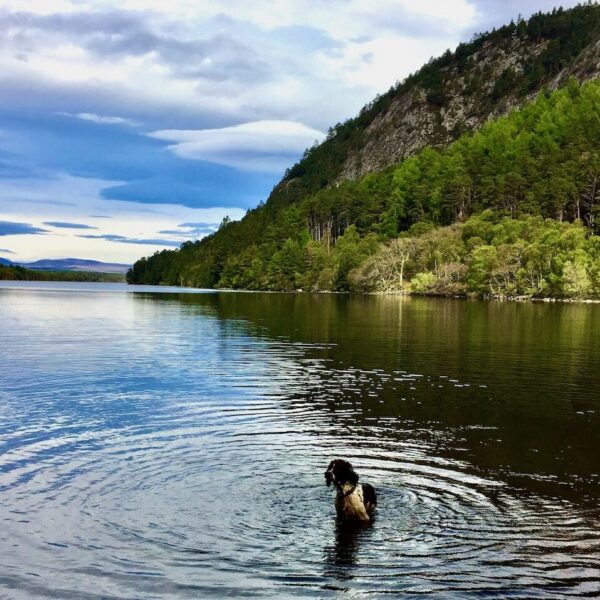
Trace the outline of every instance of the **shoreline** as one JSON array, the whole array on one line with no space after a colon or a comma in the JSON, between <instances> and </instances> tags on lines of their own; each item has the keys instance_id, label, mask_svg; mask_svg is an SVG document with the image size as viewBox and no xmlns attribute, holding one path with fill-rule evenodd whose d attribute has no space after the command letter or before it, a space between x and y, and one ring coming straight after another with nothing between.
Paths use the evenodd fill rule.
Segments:
<instances>
[{"instance_id":1,"label":"shoreline","mask_svg":"<svg viewBox=\"0 0 600 600\"><path fill-rule=\"evenodd\" d=\"M464 300L493 301L504 302L530 302L551 304L556 303L581 304L600 304L600 298L570 298L548 297L515 296L489 295L482 296L463 294L419 294L408 292L396 292L392 291L384 292L342 292L327 290L319 290L315 291L299 289L295 290L258 290L227 288L208 288L218 292L269 293L294 294L308 294L317 295L324 294L354 296L398 296L447 299ZM127 284L130 285L140 285L138 284Z\"/></svg>"},{"instance_id":2,"label":"shoreline","mask_svg":"<svg viewBox=\"0 0 600 600\"><path fill-rule=\"evenodd\" d=\"M489 295L480 296L464 294L419 294L408 292L370 292L363 295L403 295L412 297L435 298L488 301L509 302L519 302L523 303L527 302L544 303L573 303L600 304L600 299L596 298L571 298L549 297L517 296Z\"/></svg>"},{"instance_id":3,"label":"shoreline","mask_svg":"<svg viewBox=\"0 0 600 600\"><path fill-rule=\"evenodd\" d=\"M227 288L201 288L193 286L187 286L156 284L135 284L124 281L95 280L57 279L41 279L37 280L21 279L0 279L0 281L34 283L76 283L80 284L91 283L113 283L133 288L146 286L163 288L201 290L214 292L256 294L295 294L354 296L403 296L413 298L430 298L470 301L485 301L526 303L561 304L600 304L600 298L572 298L517 296L487 295L483 296L464 294L420 294L408 292L391 291L381 292L346 292L326 290L306 290L302 289L290 290L262 290Z\"/></svg>"}]
</instances>

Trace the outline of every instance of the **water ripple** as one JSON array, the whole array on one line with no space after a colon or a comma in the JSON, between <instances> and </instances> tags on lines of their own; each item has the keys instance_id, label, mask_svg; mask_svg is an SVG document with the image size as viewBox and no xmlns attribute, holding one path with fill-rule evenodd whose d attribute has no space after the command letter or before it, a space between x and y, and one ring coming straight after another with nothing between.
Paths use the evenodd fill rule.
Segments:
<instances>
[{"instance_id":1,"label":"water ripple","mask_svg":"<svg viewBox=\"0 0 600 600\"><path fill-rule=\"evenodd\" d=\"M0 588L8 597L98 598L267 596L333 597L346 592L352 597L406 594L451 598L482 596L490 598L564 598L600 594L600 515L597 509L559 493L561 483L546 475L475 465L471 444L507 436L500 426L468 423L442 413L444 399L460 396L463 410L488 397L487 385L467 378L402 369L364 367L332 357L337 344L301 342L255 332L245 320L223 321L209 307L114 296L99 301L97 295L54 296L54 321L41 323L34 316L49 299L40 292L23 305L0 295L8 314L0 398L0 546L2 550ZM331 457L343 455L354 463L364 480L376 485L380 501L374 522L368 526L345 527L335 522L331 492L323 484L323 470ZM439 411L422 413L419 407L435 398ZM536 485L555 485L553 494L538 492ZM83 316L75 320L71 312L75 300Z\"/></svg>"}]
</instances>

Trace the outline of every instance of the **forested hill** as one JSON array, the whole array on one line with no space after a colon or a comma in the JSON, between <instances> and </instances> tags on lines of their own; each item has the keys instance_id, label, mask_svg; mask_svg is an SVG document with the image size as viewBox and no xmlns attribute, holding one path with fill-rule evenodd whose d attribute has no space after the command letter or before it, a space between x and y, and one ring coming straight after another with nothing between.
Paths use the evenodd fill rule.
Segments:
<instances>
[{"instance_id":1,"label":"forested hill","mask_svg":"<svg viewBox=\"0 0 600 600\"><path fill-rule=\"evenodd\" d=\"M558 10L546 15L539 14L478 37L435 60L366 106L357 117L332 128L325 143L308 150L301 161L289 169L266 203L249 212L240 222L225 223L217 233L196 243L185 243L179 251L165 251L137 262L128 277L132 283L152 283L280 289L306 288L347 289L347 273L356 266L356 257L344 265L338 255L351 233L361 239L363 258L376 251L375 246L419 222L446 225L489 207L512 215L535 214L566 220L580 218L593 226L595 211L594 177L598 169L598 85L580 86L576 83L600 75L600 6L588 3L568 11ZM524 111L511 112L507 118L496 118L526 104ZM495 119L475 135L468 133ZM541 89L546 91L533 104Z\"/></svg>"}]
</instances>

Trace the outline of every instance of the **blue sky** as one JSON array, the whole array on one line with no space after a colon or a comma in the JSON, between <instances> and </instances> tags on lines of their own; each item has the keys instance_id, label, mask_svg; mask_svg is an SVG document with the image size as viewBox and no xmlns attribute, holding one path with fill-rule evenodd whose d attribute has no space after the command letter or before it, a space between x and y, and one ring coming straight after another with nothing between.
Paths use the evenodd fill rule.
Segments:
<instances>
[{"instance_id":1,"label":"blue sky","mask_svg":"<svg viewBox=\"0 0 600 600\"><path fill-rule=\"evenodd\" d=\"M226 215L236 220L266 197L287 166L294 163L306 147L321 139L328 127L356 113L361 106L427 61L478 32L556 5L553 1L437 0L253 0L3 0L0 6L0 255L17 261L72 257L124 262L210 234Z\"/></svg>"}]
</instances>

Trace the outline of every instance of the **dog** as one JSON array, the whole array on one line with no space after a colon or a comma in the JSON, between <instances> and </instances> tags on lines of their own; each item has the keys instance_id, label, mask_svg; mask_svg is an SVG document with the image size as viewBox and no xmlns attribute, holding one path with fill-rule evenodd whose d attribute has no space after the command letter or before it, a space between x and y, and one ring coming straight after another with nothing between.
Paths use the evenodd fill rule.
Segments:
<instances>
[{"instance_id":1,"label":"dog","mask_svg":"<svg viewBox=\"0 0 600 600\"><path fill-rule=\"evenodd\" d=\"M377 504L375 488L368 484L359 484L359 476L348 461L341 459L336 459L331 461L324 475L328 488L333 483L336 489L335 505L338 518L342 520L369 522L372 518L372 514Z\"/></svg>"}]
</instances>

